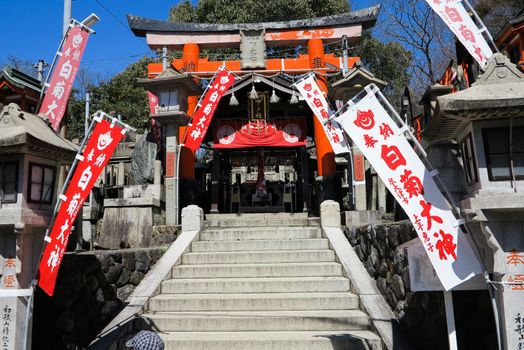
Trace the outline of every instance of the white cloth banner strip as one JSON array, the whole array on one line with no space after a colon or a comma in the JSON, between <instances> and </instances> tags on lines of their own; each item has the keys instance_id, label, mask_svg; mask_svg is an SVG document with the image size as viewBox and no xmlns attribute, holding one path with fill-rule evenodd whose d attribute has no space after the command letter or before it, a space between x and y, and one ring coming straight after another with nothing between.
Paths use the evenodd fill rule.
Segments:
<instances>
[{"instance_id":1,"label":"white cloth banner strip","mask_svg":"<svg viewBox=\"0 0 524 350\"><path fill-rule=\"evenodd\" d=\"M294 84L295 86L308 104L315 115L322 125L329 141L335 154L349 153L349 148L342 129L338 123L333 120L326 123L332 113L323 92L318 85L313 74L311 74L306 78Z\"/></svg>"},{"instance_id":2,"label":"white cloth banner strip","mask_svg":"<svg viewBox=\"0 0 524 350\"><path fill-rule=\"evenodd\" d=\"M479 29L470 16L460 0L426 0L430 6L442 19L450 29L479 64L482 68L488 61L493 54L493 52Z\"/></svg>"},{"instance_id":3,"label":"white cloth banner strip","mask_svg":"<svg viewBox=\"0 0 524 350\"><path fill-rule=\"evenodd\" d=\"M366 89L367 95L357 103L349 102L347 111L335 118L363 153L412 222L423 244L431 262L444 288L448 290L482 272L482 268L462 232L448 203L428 171L397 125L379 101L374 93Z\"/></svg>"}]
</instances>

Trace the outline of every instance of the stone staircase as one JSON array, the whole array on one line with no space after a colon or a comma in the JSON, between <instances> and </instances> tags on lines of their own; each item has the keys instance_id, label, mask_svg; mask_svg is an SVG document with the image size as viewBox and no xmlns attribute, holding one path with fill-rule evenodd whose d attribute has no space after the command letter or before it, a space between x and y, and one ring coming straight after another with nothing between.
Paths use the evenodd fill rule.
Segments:
<instances>
[{"instance_id":1,"label":"stone staircase","mask_svg":"<svg viewBox=\"0 0 524 350\"><path fill-rule=\"evenodd\" d=\"M282 350L362 349L383 350L382 340L370 330L370 317L360 310L358 297L350 292L350 282L342 273L342 267L335 259L335 252L329 248L328 240L322 237L318 221L308 219L305 214L275 214L208 215L204 230L200 234L200 240L192 243L190 252L183 254L181 264L172 269L172 278L162 282L160 294L149 299L146 312L143 317L151 328L159 332L166 344L166 349L189 350L211 349L216 350Z\"/></svg>"}]
</instances>

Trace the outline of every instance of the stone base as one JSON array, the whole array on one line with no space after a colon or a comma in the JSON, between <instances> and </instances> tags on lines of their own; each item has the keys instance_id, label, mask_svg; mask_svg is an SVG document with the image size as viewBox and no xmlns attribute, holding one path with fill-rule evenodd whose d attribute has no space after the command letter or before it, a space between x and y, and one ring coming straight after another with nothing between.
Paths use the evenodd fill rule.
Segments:
<instances>
[{"instance_id":1,"label":"stone base","mask_svg":"<svg viewBox=\"0 0 524 350\"><path fill-rule=\"evenodd\" d=\"M362 226L372 224L377 224L382 223L381 212L379 211L358 210L356 211L345 211L343 216L345 220L344 225L349 227L350 226Z\"/></svg>"}]
</instances>

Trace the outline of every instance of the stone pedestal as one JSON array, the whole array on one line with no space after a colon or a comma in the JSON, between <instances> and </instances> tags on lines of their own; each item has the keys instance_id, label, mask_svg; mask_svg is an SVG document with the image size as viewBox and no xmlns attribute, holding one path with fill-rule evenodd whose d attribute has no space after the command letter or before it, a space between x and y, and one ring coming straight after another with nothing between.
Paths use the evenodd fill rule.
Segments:
<instances>
[{"instance_id":1,"label":"stone pedestal","mask_svg":"<svg viewBox=\"0 0 524 350\"><path fill-rule=\"evenodd\" d=\"M203 209L195 205L190 205L182 209L182 232L187 231L193 231L197 230L198 231L202 229L204 224L204 213Z\"/></svg>"},{"instance_id":2,"label":"stone pedestal","mask_svg":"<svg viewBox=\"0 0 524 350\"><path fill-rule=\"evenodd\" d=\"M11 289L10 291L27 295L21 296L0 297L0 316L2 320L1 330L2 336L0 339L1 348L8 350L22 350L31 349L32 327L32 313L29 313L30 320L27 323L27 308L33 306L29 304L29 289ZM1 291L5 291L3 288Z\"/></svg>"},{"instance_id":3,"label":"stone pedestal","mask_svg":"<svg viewBox=\"0 0 524 350\"><path fill-rule=\"evenodd\" d=\"M146 247L150 246L152 236L153 214L161 209L159 199L152 197L121 199L105 199L104 202L105 211L101 234L98 240L99 247L107 249L115 249L133 247Z\"/></svg>"},{"instance_id":4,"label":"stone pedestal","mask_svg":"<svg viewBox=\"0 0 524 350\"><path fill-rule=\"evenodd\" d=\"M339 203L332 200L328 200L321 203L320 207L320 211L321 227L332 227L341 228L341 216Z\"/></svg>"},{"instance_id":5,"label":"stone pedestal","mask_svg":"<svg viewBox=\"0 0 524 350\"><path fill-rule=\"evenodd\" d=\"M349 227L352 226L360 226L372 224L378 224L382 222L381 217L381 212L376 210L366 211L368 210L359 210L355 211L345 211L344 214L345 221L345 225Z\"/></svg>"}]
</instances>

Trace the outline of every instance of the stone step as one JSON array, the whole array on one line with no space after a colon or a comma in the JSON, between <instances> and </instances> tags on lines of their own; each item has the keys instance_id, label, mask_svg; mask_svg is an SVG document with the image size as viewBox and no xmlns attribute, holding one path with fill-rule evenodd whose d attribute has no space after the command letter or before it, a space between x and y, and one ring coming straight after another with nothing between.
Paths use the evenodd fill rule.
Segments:
<instances>
[{"instance_id":1,"label":"stone step","mask_svg":"<svg viewBox=\"0 0 524 350\"><path fill-rule=\"evenodd\" d=\"M280 277L276 278L219 278L197 279L171 279L162 282L161 289L161 294L172 293L272 293L303 292L340 292L349 291L349 280L343 277Z\"/></svg>"},{"instance_id":2,"label":"stone step","mask_svg":"<svg viewBox=\"0 0 524 350\"><path fill-rule=\"evenodd\" d=\"M292 218L299 219L308 219L308 213L287 213L281 212L279 213L244 213L238 214L234 213L226 214L228 213L220 214L206 214L205 219L208 220L241 220L264 219L288 219Z\"/></svg>"},{"instance_id":3,"label":"stone step","mask_svg":"<svg viewBox=\"0 0 524 350\"><path fill-rule=\"evenodd\" d=\"M251 251L229 252L194 252L187 253L182 256L182 264L228 264L237 263L241 264L252 263L274 263L297 262L331 262L335 261L335 253L331 250L326 249L324 250L288 250L266 251Z\"/></svg>"},{"instance_id":4,"label":"stone step","mask_svg":"<svg viewBox=\"0 0 524 350\"><path fill-rule=\"evenodd\" d=\"M322 293L263 293L241 294L161 294L149 299L148 310L152 312L187 311L256 311L281 310L343 310L358 309L359 305L359 298L355 295L349 292L326 292Z\"/></svg>"},{"instance_id":5,"label":"stone step","mask_svg":"<svg viewBox=\"0 0 524 350\"><path fill-rule=\"evenodd\" d=\"M199 241L191 243L191 252L219 252L242 251L257 251L280 250L314 250L329 249L329 243L327 239L323 238L317 239L271 240L262 239L258 240L236 241Z\"/></svg>"},{"instance_id":6,"label":"stone step","mask_svg":"<svg viewBox=\"0 0 524 350\"><path fill-rule=\"evenodd\" d=\"M317 227L288 227L285 226L281 227L243 227L233 228L211 229L207 229L200 233L200 241L240 240L265 239L297 239L322 238L321 229Z\"/></svg>"},{"instance_id":7,"label":"stone step","mask_svg":"<svg viewBox=\"0 0 524 350\"><path fill-rule=\"evenodd\" d=\"M155 329L161 332L178 331L182 332L187 331L201 332L218 331L310 331L330 330L335 331L365 330L369 325L369 317L360 310L315 310L313 311L231 311L219 312L215 311L209 312L166 312L146 314L142 316L148 320Z\"/></svg>"},{"instance_id":8,"label":"stone step","mask_svg":"<svg viewBox=\"0 0 524 350\"><path fill-rule=\"evenodd\" d=\"M260 277L311 276L342 276L342 269L340 264L335 262L314 262L312 263L284 263L246 264L212 264L190 265L181 265L177 266L172 269L172 278L208 278L231 277Z\"/></svg>"},{"instance_id":9,"label":"stone step","mask_svg":"<svg viewBox=\"0 0 524 350\"><path fill-rule=\"evenodd\" d=\"M171 332L158 334L163 338L167 350L247 350L363 350L383 350L381 339L370 331L345 331L339 332L327 331L279 332L272 331L268 332Z\"/></svg>"},{"instance_id":10,"label":"stone step","mask_svg":"<svg viewBox=\"0 0 524 350\"><path fill-rule=\"evenodd\" d=\"M221 228L240 227L279 227L286 226L290 227L299 226L318 226L316 221L311 220L306 218L274 218L270 219L266 218L260 218L246 219L219 219L207 220L203 223L205 228L216 228L223 227Z\"/></svg>"}]
</instances>

